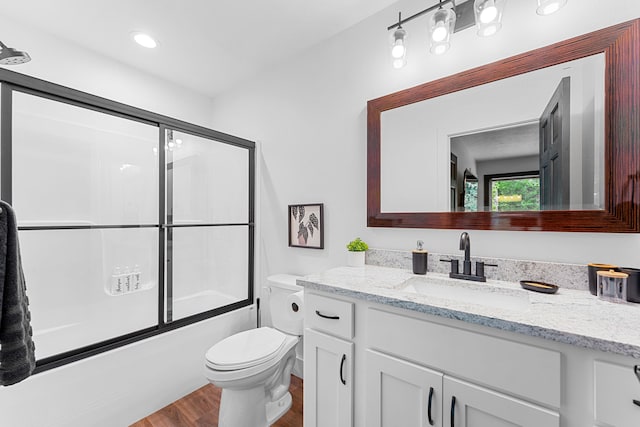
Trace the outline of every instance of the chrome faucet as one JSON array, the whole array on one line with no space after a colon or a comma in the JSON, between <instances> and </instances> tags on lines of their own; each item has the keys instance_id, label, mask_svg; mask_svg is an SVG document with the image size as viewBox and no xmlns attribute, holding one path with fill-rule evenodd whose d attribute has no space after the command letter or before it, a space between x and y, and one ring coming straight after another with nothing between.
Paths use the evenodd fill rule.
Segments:
<instances>
[{"instance_id":1,"label":"chrome faucet","mask_svg":"<svg viewBox=\"0 0 640 427\"><path fill-rule=\"evenodd\" d=\"M465 275L471 275L471 271L470 248L470 240L469 236L467 232L463 232L460 237L459 249L464 250L463 273Z\"/></svg>"}]
</instances>

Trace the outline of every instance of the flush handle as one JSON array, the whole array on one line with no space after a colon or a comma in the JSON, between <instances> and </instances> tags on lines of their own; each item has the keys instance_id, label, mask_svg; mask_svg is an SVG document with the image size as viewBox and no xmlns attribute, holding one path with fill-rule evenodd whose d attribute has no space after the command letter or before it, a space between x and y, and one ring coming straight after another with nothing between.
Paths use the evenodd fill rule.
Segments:
<instances>
[{"instance_id":1,"label":"flush handle","mask_svg":"<svg viewBox=\"0 0 640 427\"><path fill-rule=\"evenodd\" d=\"M322 313L318 310L315 310L316 314L320 317L327 319L335 320L339 320L340 318L339 316L331 315L326 315Z\"/></svg>"},{"instance_id":2,"label":"flush handle","mask_svg":"<svg viewBox=\"0 0 640 427\"><path fill-rule=\"evenodd\" d=\"M343 370L346 359L346 354L343 354L341 361L339 373L340 377L340 380L343 385L346 385L346 381L344 378L343 374Z\"/></svg>"},{"instance_id":3,"label":"flush handle","mask_svg":"<svg viewBox=\"0 0 640 427\"><path fill-rule=\"evenodd\" d=\"M635 399L634 398L633 402L636 406L640 406L640 401Z\"/></svg>"}]
</instances>

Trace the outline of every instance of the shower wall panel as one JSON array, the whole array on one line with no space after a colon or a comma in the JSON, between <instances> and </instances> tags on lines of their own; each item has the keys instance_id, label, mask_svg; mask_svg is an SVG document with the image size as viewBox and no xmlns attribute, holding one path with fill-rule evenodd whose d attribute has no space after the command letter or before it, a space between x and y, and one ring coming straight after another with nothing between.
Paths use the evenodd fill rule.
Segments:
<instances>
[{"instance_id":1,"label":"shower wall panel","mask_svg":"<svg viewBox=\"0 0 640 427\"><path fill-rule=\"evenodd\" d=\"M20 225L85 224L97 225L130 224L158 224L158 163L157 159L158 127L28 94L13 92L13 205L19 215Z\"/></svg>"},{"instance_id":2,"label":"shower wall panel","mask_svg":"<svg viewBox=\"0 0 640 427\"><path fill-rule=\"evenodd\" d=\"M158 246L157 229L74 229L70 230L36 230L20 231L19 235L24 269L29 295L37 358L40 359L76 349L153 326L157 323L158 311L157 287L158 283ZM113 295L111 291L113 266L138 266L142 283L142 290Z\"/></svg>"}]
</instances>

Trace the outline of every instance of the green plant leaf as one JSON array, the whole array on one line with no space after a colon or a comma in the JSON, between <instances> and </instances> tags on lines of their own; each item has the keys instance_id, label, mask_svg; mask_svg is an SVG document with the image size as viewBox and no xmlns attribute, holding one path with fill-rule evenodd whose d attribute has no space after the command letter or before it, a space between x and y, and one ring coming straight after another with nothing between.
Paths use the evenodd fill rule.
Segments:
<instances>
[{"instance_id":1,"label":"green plant leaf","mask_svg":"<svg viewBox=\"0 0 640 427\"><path fill-rule=\"evenodd\" d=\"M359 238L356 238L356 239L348 243L346 246L349 251L357 252L361 252L369 250L368 249L368 245L363 241Z\"/></svg>"}]
</instances>

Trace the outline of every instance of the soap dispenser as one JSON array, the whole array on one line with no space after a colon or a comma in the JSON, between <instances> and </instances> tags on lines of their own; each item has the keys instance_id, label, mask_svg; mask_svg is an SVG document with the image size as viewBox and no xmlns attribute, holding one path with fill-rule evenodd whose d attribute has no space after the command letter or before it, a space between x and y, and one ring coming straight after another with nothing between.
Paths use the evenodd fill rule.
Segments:
<instances>
[{"instance_id":1,"label":"soap dispenser","mask_svg":"<svg viewBox=\"0 0 640 427\"><path fill-rule=\"evenodd\" d=\"M413 273L422 275L426 274L428 265L428 252L423 249L423 241L419 240L418 239L416 247L412 252L413 262Z\"/></svg>"}]
</instances>

